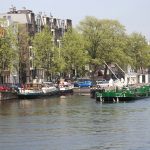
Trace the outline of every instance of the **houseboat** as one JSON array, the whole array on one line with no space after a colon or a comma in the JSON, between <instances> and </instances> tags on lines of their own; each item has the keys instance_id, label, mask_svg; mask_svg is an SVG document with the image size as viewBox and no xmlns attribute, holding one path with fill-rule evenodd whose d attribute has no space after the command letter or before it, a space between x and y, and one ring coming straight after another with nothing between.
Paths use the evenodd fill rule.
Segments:
<instances>
[{"instance_id":1,"label":"houseboat","mask_svg":"<svg viewBox=\"0 0 150 150\"><path fill-rule=\"evenodd\" d=\"M35 83L28 83L26 84L20 88L18 88L18 98L21 99L35 99L41 97L43 95L42 86L41 84Z\"/></svg>"},{"instance_id":2,"label":"houseboat","mask_svg":"<svg viewBox=\"0 0 150 150\"><path fill-rule=\"evenodd\" d=\"M145 85L141 86L139 85L135 87L125 87L121 89L116 89L118 88L111 90L104 90L98 91L95 93L95 97L97 101L106 102L122 102L134 100L146 98L150 96L150 85Z\"/></svg>"}]
</instances>

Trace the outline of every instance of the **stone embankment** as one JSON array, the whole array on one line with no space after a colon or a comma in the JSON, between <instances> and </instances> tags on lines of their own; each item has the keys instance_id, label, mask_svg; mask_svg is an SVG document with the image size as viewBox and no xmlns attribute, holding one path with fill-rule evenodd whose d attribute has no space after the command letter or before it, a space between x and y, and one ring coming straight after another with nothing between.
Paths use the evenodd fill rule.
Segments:
<instances>
[{"instance_id":1,"label":"stone embankment","mask_svg":"<svg viewBox=\"0 0 150 150\"><path fill-rule=\"evenodd\" d=\"M73 91L74 94L81 95L90 95L90 88L74 88Z\"/></svg>"}]
</instances>

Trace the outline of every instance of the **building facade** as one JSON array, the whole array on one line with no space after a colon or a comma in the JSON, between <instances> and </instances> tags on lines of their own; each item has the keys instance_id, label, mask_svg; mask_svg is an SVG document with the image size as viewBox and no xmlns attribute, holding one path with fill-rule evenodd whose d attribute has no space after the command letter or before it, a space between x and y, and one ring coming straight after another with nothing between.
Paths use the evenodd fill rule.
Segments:
<instances>
[{"instance_id":1,"label":"building facade","mask_svg":"<svg viewBox=\"0 0 150 150\"><path fill-rule=\"evenodd\" d=\"M31 43L28 39L28 37L30 37L34 36L36 32L41 32L44 27L44 26L48 26L50 29L52 33L53 37L53 43L59 47L60 47L61 43L61 38L68 29L72 27L72 21L69 19L64 20L55 18L52 16L49 17L45 15L42 15L42 13L38 13L37 15L32 11L25 8L18 10L17 11L15 7L11 7L8 13L0 13L0 17L1 19L10 20L10 22L17 22L18 26L18 35L19 55L19 81L20 83L24 83L33 81L34 78L38 78L44 80L44 70L41 69L43 68L36 68L36 66L34 66L34 55L32 51L32 47Z\"/></svg>"},{"instance_id":2,"label":"building facade","mask_svg":"<svg viewBox=\"0 0 150 150\"><path fill-rule=\"evenodd\" d=\"M14 83L19 82L18 74L17 70L19 69L17 68L19 64L18 59L13 59L15 60L11 63L14 65L12 69L11 67L11 71L9 68L6 64L4 65L3 66L3 61L1 61L3 67L1 68L0 77L0 83ZM16 37L18 33L18 25L17 23L12 21L11 18L7 17L9 18L3 18L5 19L1 18L0 21L0 38L4 38L6 37L8 33L7 31L11 28L11 30L15 36ZM11 48L15 51L17 49L16 45L10 45L14 48ZM17 42L17 39L16 40Z\"/></svg>"}]
</instances>

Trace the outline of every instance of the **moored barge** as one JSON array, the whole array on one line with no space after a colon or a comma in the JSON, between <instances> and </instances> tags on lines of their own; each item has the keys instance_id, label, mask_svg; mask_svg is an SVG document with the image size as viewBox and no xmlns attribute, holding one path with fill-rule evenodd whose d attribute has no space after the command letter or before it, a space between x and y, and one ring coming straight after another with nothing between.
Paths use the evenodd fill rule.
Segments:
<instances>
[{"instance_id":1,"label":"moored barge","mask_svg":"<svg viewBox=\"0 0 150 150\"><path fill-rule=\"evenodd\" d=\"M122 102L134 100L141 99L145 98L150 96L150 86L148 85L143 85L145 86L135 87L130 87L119 89L107 90L96 91L95 94L95 98L97 101L106 102Z\"/></svg>"}]
</instances>

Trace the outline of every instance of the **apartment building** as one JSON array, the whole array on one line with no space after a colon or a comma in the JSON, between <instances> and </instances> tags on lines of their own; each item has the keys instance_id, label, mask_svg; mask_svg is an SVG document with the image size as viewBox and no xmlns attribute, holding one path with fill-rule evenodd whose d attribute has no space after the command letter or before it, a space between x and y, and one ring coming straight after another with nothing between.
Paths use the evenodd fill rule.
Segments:
<instances>
[{"instance_id":1,"label":"apartment building","mask_svg":"<svg viewBox=\"0 0 150 150\"><path fill-rule=\"evenodd\" d=\"M67 29L72 27L72 20L68 19L62 20L64 19L58 19L52 16L49 17L44 14L44 15L41 13L36 14L31 10L24 8L20 10L18 10L14 7L13 7L11 8L10 8L9 12L5 13L0 13L0 18L1 18L12 21L13 22L17 22L18 24L18 42L20 47L19 62L19 79L20 83L23 83L33 81L34 78L38 76L38 78L44 80L44 70L41 69L43 68L36 68L36 66L34 66L34 55L32 51L32 46L30 42L30 41L27 40L29 36L34 36L36 32L41 32L44 26L47 25L50 29L52 33L53 37L53 43L59 47L60 47L61 43L61 38L67 30Z\"/></svg>"},{"instance_id":2,"label":"apartment building","mask_svg":"<svg viewBox=\"0 0 150 150\"><path fill-rule=\"evenodd\" d=\"M1 61L3 68L0 69L4 69L0 71L0 83L14 83L19 82L19 78L18 78L19 76L17 70L19 69L17 68L19 64L18 59L14 59L12 63L14 66L15 67L11 68L11 71L9 70L7 65L6 64L4 65L2 61ZM18 25L17 23L12 21L11 18L6 18L4 19L0 19L0 38L5 38L6 35L7 37L7 31L10 27L14 35L17 35L18 33ZM17 49L16 45L11 45L13 46L13 50L16 50Z\"/></svg>"},{"instance_id":3,"label":"apartment building","mask_svg":"<svg viewBox=\"0 0 150 150\"><path fill-rule=\"evenodd\" d=\"M50 28L52 33L53 37L54 44L58 45L60 43L58 42L61 38L62 36L63 38L64 33L67 32L68 28L72 28L72 20L68 19L59 19L52 16L52 14L49 18L48 16L44 14L43 16L41 12L38 14L37 14L35 19L36 21L36 27L37 31L36 29L37 32L41 32L42 28L46 25Z\"/></svg>"}]
</instances>

